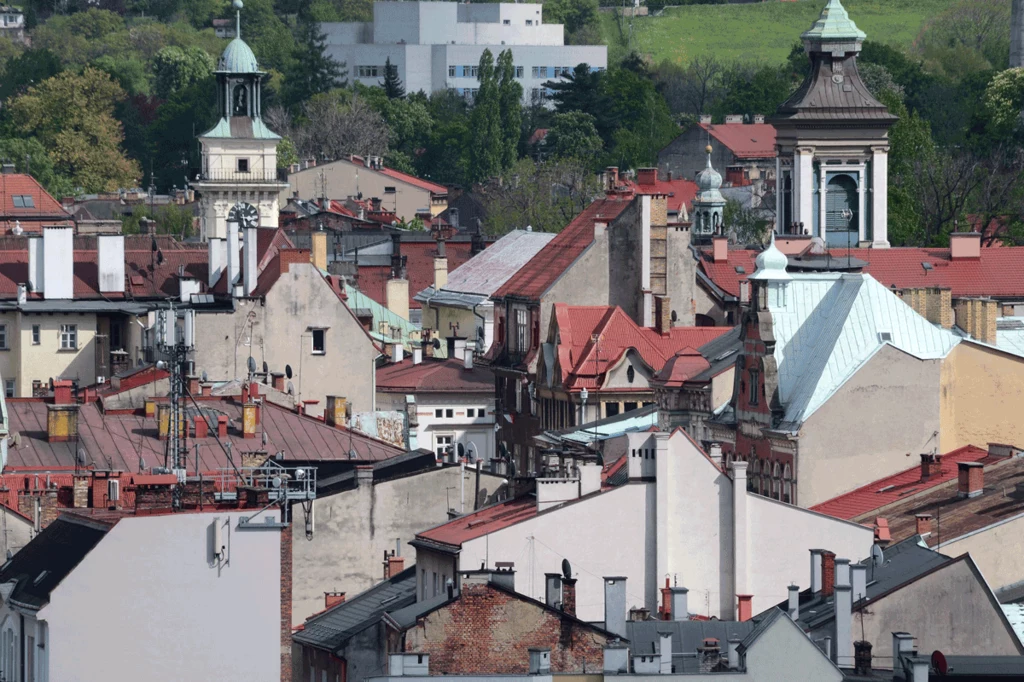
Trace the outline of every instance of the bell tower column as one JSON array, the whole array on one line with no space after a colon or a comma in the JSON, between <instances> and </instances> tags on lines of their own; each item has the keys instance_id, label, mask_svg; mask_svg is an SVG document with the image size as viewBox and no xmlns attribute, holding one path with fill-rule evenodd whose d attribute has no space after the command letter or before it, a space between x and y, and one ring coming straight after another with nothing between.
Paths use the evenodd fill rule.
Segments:
<instances>
[{"instance_id":1,"label":"bell tower column","mask_svg":"<svg viewBox=\"0 0 1024 682\"><path fill-rule=\"evenodd\" d=\"M890 246L887 236L887 146L872 147L872 190L871 194L872 212L872 248L886 248Z\"/></svg>"},{"instance_id":2,"label":"bell tower column","mask_svg":"<svg viewBox=\"0 0 1024 682\"><path fill-rule=\"evenodd\" d=\"M814 152L813 148L799 147L794 152L794 222L803 224L804 233L813 233L813 160Z\"/></svg>"}]
</instances>

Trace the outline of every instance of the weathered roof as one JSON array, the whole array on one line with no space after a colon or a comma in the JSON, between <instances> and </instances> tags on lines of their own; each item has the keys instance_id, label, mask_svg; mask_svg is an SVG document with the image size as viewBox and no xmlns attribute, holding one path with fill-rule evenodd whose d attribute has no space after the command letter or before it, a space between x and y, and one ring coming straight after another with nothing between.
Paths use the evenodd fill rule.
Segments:
<instances>
[{"instance_id":1,"label":"weathered roof","mask_svg":"<svg viewBox=\"0 0 1024 682\"><path fill-rule=\"evenodd\" d=\"M293 639L299 643L332 652L342 647L348 639L379 622L383 614L414 604L416 596L416 568L413 566L361 593L307 620L299 631L293 633Z\"/></svg>"},{"instance_id":2,"label":"weathered roof","mask_svg":"<svg viewBox=\"0 0 1024 682\"><path fill-rule=\"evenodd\" d=\"M657 405L651 404L613 416L578 426L554 432L545 432L552 437L585 444L618 437L626 433L642 431L658 425L658 412Z\"/></svg>"},{"instance_id":3,"label":"weathered roof","mask_svg":"<svg viewBox=\"0 0 1024 682\"><path fill-rule=\"evenodd\" d=\"M198 137L203 138L223 138L246 139L281 140L281 136L269 129L260 117L252 118L245 116L233 116L229 118L221 118L215 126L205 133Z\"/></svg>"},{"instance_id":4,"label":"weathered roof","mask_svg":"<svg viewBox=\"0 0 1024 682\"><path fill-rule=\"evenodd\" d=\"M536 516L538 512L536 500L530 496L526 496L495 504L420 532L416 536L416 540L425 540L430 543L452 548L459 548L465 542L488 534Z\"/></svg>"},{"instance_id":5,"label":"weathered roof","mask_svg":"<svg viewBox=\"0 0 1024 682\"><path fill-rule=\"evenodd\" d=\"M372 327L369 334L374 340L386 343L402 342L405 347L411 348L410 336L414 332L418 332L420 328L376 301L346 281L343 286L349 308L353 310L367 310L372 317Z\"/></svg>"},{"instance_id":6,"label":"weathered roof","mask_svg":"<svg viewBox=\"0 0 1024 682\"><path fill-rule=\"evenodd\" d=\"M828 4L824 7L821 14L812 26L800 36L806 40L863 40L867 37L850 18L840 0L829 0Z\"/></svg>"},{"instance_id":7,"label":"weathered roof","mask_svg":"<svg viewBox=\"0 0 1024 682\"><path fill-rule=\"evenodd\" d=\"M470 306L485 300L510 278L550 241L555 238L556 234L521 230L515 230L505 235L482 252L477 254L449 273L447 284L437 293L432 286L418 293L414 299L423 302L431 300L441 305L459 305L462 295L472 295L473 301Z\"/></svg>"},{"instance_id":8,"label":"weathered roof","mask_svg":"<svg viewBox=\"0 0 1024 682\"><path fill-rule=\"evenodd\" d=\"M997 319L996 345L1002 350L1019 355L1024 356L1024 317L1006 317Z\"/></svg>"},{"instance_id":9,"label":"weathered roof","mask_svg":"<svg viewBox=\"0 0 1024 682\"><path fill-rule=\"evenodd\" d=\"M695 654L707 638L718 639L723 652L730 640L743 640L751 634L762 620L768 618L766 616L745 621L695 620L662 620L628 621L625 625L632 655L650 655L659 653L661 634L670 634L672 638L673 667L676 674L699 672L699 661Z\"/></svg>"},{"instance_id":10,"label":"weathered roof","mask_svg":"<svg viewBox=\"0 0 1024 682\"><path fill-rule=\"evenodd\" d=\"M989 456L988 451L972 446L965 446L941 456L939 473L933 473L926 479L922 479L920 465L908 469L902 472L880 479L854 490L811 507L811 510L839 518L850 520L917 494L958 478L958 462L976 462L989 463L998 459L986 461Z\"/></svg>"},{"instance_id":11,"label":"weathered roof","mask_svg":"<svg viewBox=\"0 0 1024 682\"><path fill-rule=\"evenodd\" d=\"M776 135L774 126L764 123L731 123L719 124L699 123L700 127L705 130L720 143L727 148L738 159L774 158L777 154L775 145Z\"/></svg>"},{"instance_id":12,"label":"weathered roof","mask_svg":"<svg viewBox=\"0 0 1024 682\"><path fill-rule=\"evenodd\" d=\"M240 35L230 42L223 52L218 61L217 68L218 72L237 74L256 74L260 72L257 60L252 50L242 39Z\"/></svg>"},{"instance_id":13,"label":"weathered roof","mask_svg":"<svg viewBox=\"0 0 1024 682\"><path fill-rule=\"evenodd\" d=\"M59 585L103 538L113 525L82 518L75 515L63 515L53 522L9 560L0 571L0 584L16 581L15 585L8 599L22 606L37 610L48 603L52 590Z\"/></svg>"},{"instance_id":14,"label":"weathered roof","mask_svg":"<svg viewBox=\"0 0 1024 682\"><path fill-rule=\"evenodd\" d=\"M869 275L828 273L812 274L794 273L787 286L785 306L771 305L775 343L774 353L778 368L780 402L786 407L781 429L795 429L820 407L884 345L889 344L919 359L942 359L961 340L956 335L933 325L914 311L900 298Z\"/></svg>"},{"instance_id":15,"label":"weathered roof","mask_svg":"<svg viewBox=\"0 0 1024 682\"><path fill-rule=\"evenodd\" d=\"M403 239L401 243L401 255L406 258L406 278L409 283L410 309L421 309L421 301L415 298L415 294L434 284L434 259L438 254L437 242L433 240L415 241ZM390 250L387 255L380 255L381 265L363 265L364 256L360 255L356 285L365 294L382 305L386 305L386 283L392 276ZM445 250L449 271L459 267L470 260L472 244L467 240L458 241L450 240L445 243Z\"/></svg>"},{"instance_id":16,"label":"weathered roof","mask_svg":"<svg viewBox=\"0 0 1024 682\"><path fill-rule=\"evenodd\" d=\"M376 385L378 391L400 393L446 393L475 394L493 396L494 390L494 372L488 367L476 364L470 371L464 368L463 361L454 358L445 360L424 359L418 365L413 363L412 359L406 359L398 363L389 363L378 368L376 372Z\"/></svg>"},{"instance_id":17,"label":"weathered roof","mask_svg":"<svg viewBox=\"0 0 1024 682\"><path fill-rule=\"evenodd\" d=\"M666 196L668 214L680 214L685 206L691 206L698 192L698 184L691 180L677 177L671 180L663 180L655 178L654 182L640 182L647 177L638 177L634 180L626 180L624 186L632 190L638 195L653 195L658 194Z\"/></svg>"}]
</instances>

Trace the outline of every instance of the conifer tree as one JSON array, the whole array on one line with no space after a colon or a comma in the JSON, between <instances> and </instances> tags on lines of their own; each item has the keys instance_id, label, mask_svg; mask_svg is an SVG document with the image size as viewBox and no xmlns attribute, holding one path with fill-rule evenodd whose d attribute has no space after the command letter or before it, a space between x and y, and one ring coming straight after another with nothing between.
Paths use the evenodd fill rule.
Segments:
<instances>
[{"instance_id":1,"label":"conifer tree","mask_svg":"<svg viewBox=\"0 0 1024 682\"><path fill-rule=\"evenodd\" d=\"M384 69L384 80L380 83L389 99L402 99L405 95L405 89L401 81L398 76L398 69L396 65L392 65L390 61L390 57L387 57Z\"/></svg>"}]
</instances>

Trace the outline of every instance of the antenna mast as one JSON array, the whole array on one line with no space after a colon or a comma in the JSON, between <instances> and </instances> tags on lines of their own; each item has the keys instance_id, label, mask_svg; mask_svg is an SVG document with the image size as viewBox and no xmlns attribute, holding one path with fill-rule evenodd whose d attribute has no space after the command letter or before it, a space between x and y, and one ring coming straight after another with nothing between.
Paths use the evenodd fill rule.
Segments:
<instances>
[{"instance_id":1,"label":"antenna mast","mask_svg":"<svg viewBox=\"0 0 1024 682\"><path fill-rule=\"evenodd\" d=\"M163 363L170 373L170 422L168 426L168 442L165 454L165 467L177 476L181 484L185 483L188 454L187 431L182 429L184 420L185 376L188 369L188 355L194 348L194 311L188 308L184 312L184 326L180 335L177 328L177 310L172 299L166 309L161 309L158 313L158 344L169 360ZM181 497L182 485L174 487L173 505L175 509L181 509Z\"/></svg>"}]
</instances>

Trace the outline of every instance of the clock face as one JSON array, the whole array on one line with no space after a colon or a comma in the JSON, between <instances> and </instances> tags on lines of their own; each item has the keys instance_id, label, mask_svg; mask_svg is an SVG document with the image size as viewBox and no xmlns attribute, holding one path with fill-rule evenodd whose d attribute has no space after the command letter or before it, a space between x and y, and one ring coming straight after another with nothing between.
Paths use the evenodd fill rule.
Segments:
<instances>
[{"instance_id":1,"label":"clock face","mask_svg":"<svg viewBox=\"0 0 1024 682\"><path fill-rule=\"evenodd\" d=\"M234 221L241 227L250 228L259 226L259 212L257 208L249 203L242 202L237 204L230 210L228 218L230 221Z\"/></svg>"}]
</instances>

